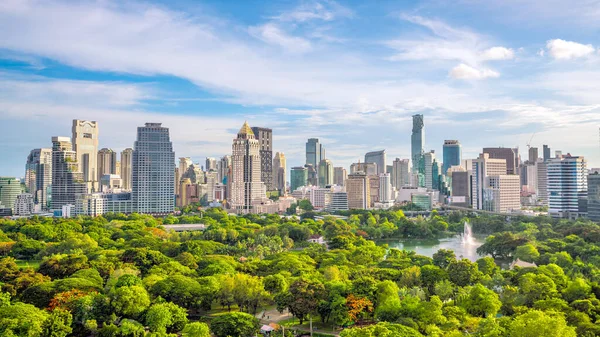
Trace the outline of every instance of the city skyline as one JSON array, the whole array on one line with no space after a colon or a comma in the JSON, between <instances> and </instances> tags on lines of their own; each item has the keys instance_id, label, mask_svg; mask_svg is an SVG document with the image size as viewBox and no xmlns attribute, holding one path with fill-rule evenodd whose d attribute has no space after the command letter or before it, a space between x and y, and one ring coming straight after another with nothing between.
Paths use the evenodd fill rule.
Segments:
<instances>
[{"instance_id":1,"label":"city skyline","mask_svg":"<svg viewBox=\"0 0 600 337\"><path fill-rule=\"evenodd\" d=\"M274 150L286 153L289 168L302 165L306 138L320 138L333 165L347 167L368 152L385 148L389 159L410 157L411 115L423 113L427 130L424 151L434 150L441 154L444 139L460 140L465 158L476 158L483 147L519 147L523 154L533 134L532 146L550 145L551 149L585 156L590 167L600 167L598 136L600 98L596 98L599 59L596 14L584 1L543 7L534 3L523 4L529 17L514 16L515 3L466 5L460 2L385 2L367 8L356 2L310 1L288 1L271 4L250 1L240 8L251 9L244 14L237 8L213 0L197 4L133 3L126 5L111 1L74 4L66 1L28 2L6 2L0 9L0 131L0 151L9 158L25 158L32 148L49 147L51 136L71 134L68 122L74 119L98 121L101 130L99 146L121 151L133 145L135 128L146 121L157 121L174 130L172 142L177 155L189 156L196 162L226 154L240 121L274 129ZM23 177L23 160L1 160L0 173L9 176ZM84 25L88 13L105 13L96 25ZM169 39L148 39L160 30ZM365 31L356 35L350 26L365 26ZM546 25L547 20L557 21L557 25ZM111 56L118 52L124 57L116 59ZM171 50L179 51L174 59Z\"/></svg>"}]
</instances>

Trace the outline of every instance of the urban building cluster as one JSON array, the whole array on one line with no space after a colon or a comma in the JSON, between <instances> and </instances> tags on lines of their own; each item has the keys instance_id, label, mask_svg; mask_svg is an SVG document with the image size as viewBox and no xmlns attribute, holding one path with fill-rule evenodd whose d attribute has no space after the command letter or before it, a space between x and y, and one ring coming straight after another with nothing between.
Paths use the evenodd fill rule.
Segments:
<instances>
[{"instance_id":1,"label":"urban building cluster","mask_svg":"<svg viewBox=\"0 0 600 337\"><path fill-rule=\"evenodd\" d=\"M168 128L158 123L148 123L137 128L137 136L133 146L118 153L110 148L99 148L99 124L94 121L73 120L71 137L51 137L51 147L34 149L27 157L24 179L0 177L0 215L28 216L34 214L50 214L55 216L100 215L109 212L159 214L169 214L187 207L221 207L235 213L283 213L300 200L309 200L315 209L330 212L352 209L383 209L410 203L417 210L429 210L438 206L505 214L530 210L547 211L550 216L561 218L587 217L600 222L600 169L588 170L585 158L557 151L552 155L548 145L543 145L542 152L528 144L526 158L522 158L518 148L502 147L484 147L477 158L463 158L461 144L458 140L444 140L442 158L436 157L435 151L425 151L425 120L422 114L413 115L410 158L397 158L388 164L386 150L369 152L348 167L335 166L318 138L307 139L305 151L305 165L291 168L288 182L285 156L283 152L273 152L273 131L268 128L243 125L233 140L231 153L219 158L206 158L204 165L192 161L190 157L180 157L177 163Z\"/></svg>"}]
</instances>

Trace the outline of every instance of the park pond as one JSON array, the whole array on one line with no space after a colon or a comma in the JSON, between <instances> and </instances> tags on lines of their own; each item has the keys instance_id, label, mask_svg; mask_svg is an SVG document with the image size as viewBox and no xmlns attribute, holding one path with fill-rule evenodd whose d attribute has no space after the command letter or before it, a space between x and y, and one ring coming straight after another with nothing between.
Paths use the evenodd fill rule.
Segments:
<instances>
[{"instance_id":1,"label":"park pond","mask_svg":"<svg viewBox=\"0 0 600 337\"><path fill-rule=\"evenodd\" d=\"M391 239L378 241L378 244L387 244L390 248L394 248L402 250L413 251L420 255L431 257L440 249L448 249L453 250L457 258L466 258L474 262L481 257L476 251L485 241L485 235L477 235L472 233L469 225L465 223L465 229L463 234L452 237L437 239L399 239L395 240Z\"/></svg>"}]
</instances>

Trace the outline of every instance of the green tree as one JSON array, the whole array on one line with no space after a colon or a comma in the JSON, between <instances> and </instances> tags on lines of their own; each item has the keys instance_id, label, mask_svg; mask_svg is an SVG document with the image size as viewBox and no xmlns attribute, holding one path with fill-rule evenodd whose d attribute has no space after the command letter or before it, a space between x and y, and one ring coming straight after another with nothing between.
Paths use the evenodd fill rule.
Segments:
<instances>
[{"instance_id":1,"label":"green tree","mask_svg":"<svg viewBox=\"0 0 600 337\"><path fill-rule=\"evenodd\" d=\"M477 284L469 290L467 298L461 302L461 304L469 314L481 317L494 317L501 307L502 303L496 293L480 284Z\"/></svg>"},{"instance_id":2,"label":"green tree","mask_svg":"<svg viewBox=\"0 0 600 337\"><path fill-rule=\"evenodd\" d=\"M517 258L523 261L529 262L532 263L537 261L540 256L540 254L536 247L533 244L529 243L518 247L517 248L515 252L515 258Z\"/></svg>"},{"instance_id":3,"label":"green tree","mask_svg":"<svg viewBox=\"0 0 600 337\"><path fill-rule=\"evenodd\" d=\"M165 303L160 303L152 305L148 310L146 314L146 322L152 331L161 334L168 332L174 332L181 331L188 322L186 310L171 302L167 302Z\"/></svg>"},{"instance_id":4,"label":"green tree","mask_svg":"<svg viewBox=\"0 0 600 337\"><path fill-rule=\"evenodd\" d=\"M146 310L150 304L150 299L148 293L143 286L123 286L112 290L110 296L111 300L111 304L117 314L124 315L128 317L134 318L138 316Z\"/></svg>"},{"instance_id":5,"label":"green tree","mask_svg":"<svg viewBox=\"0 0 600 337\"><path fill-rule=\"evenodd\" d=\"M45 311L41 310L30 304L26 304L18 302L12 305L0 307L0 336L39 336L42 332L42 326L48 315Z\"/></svg>"},{"instance_id":6,"label":"green tree","mask_svg":"<svg viewBox=\"0 0 600 337\"><path fill-rule=\"evenodd\" d=\"M531 310L531 311L516 317L510 325L509 330L509 336L514 337L536 337L540 336L549 337L576 337L575 328L568 326L563 315L555 312L546 313L536 310Z\"/></svg>"},{"instance_id":7,"label":"green tree","mask_svg":"<svg viewBox=\"0 0 600 337\"><path fill-rule=\"evenodd\" d=\"M454 261L449 264L447 269L450 281L459 286L463 287L472 284L476 282L480 279L480 273L477 264L473 263L467 259L462 259L458 261Z\"/></svg>"},{"instance_id":8,"label":"green tree","mask_svg":"<svg viewBox=\"0 0 600 337\"><path fill-rule=\"evenodd\" d=\"M42 326L42 332L41 336L46 337L64 337L69 335L72 331L71 325L73 320L71 313L69 311L60 309L54 309L50 314L48 318L44 322Z\"/></svg>"},{"instance_id":9,"label":"green tree","mask_svg":"<svg viewBox=\"0 0 600 337\"><path fill-rule=\"evenodd\" d=\"M438 268L446 269L452 262L456 261L456 257L454 253L454 251L446 249L441 249L439 250L433 254L433 261L434 265L440 267Z\"/></svg>"},{"instance_id":10,"label":"green tree","mask_svg":"<svg viewBox=\"0 0 600 337\"><path fill-rule=\"evenodd\" d=\"M186 325L181 333L181 337L209 337L211 336L209 328L207 324L199 322L194 322Z\"/></svg>"},{"instance_id":11,"label":"green tree","mask_svg":"<svg viewBox=\"0 0 600 337\"><path fill-rule=\"evenodd\" d=\"M290 296L287 299L286 306L292 314L300 320L301 325L308 314L315 313L320 301L325 295L325 289L323 284L318 281L305 278L300 278L291 284L288 292Z\"/></svg>"},{"instance_id":12,"label":"green tree","mask_svg":"<svg viewBox=\"0 0 600 337\"><path fill-rule=\"evenodd\" d=\"M211 322L211 331L218 337L242 337L253 336L259 330L259 320L250 314L239 312L232 313L228 313L215 317Z\"/></svg>"}]
</instances>

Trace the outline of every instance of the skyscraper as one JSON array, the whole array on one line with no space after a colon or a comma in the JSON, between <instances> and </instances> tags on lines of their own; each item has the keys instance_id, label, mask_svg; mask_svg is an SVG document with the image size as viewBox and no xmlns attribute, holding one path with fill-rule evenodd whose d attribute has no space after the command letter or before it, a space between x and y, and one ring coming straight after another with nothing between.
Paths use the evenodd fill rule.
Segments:
<instances>
[{"instance_id":1,"label":"skyscraper","mask_svg":"<svg viewBox=\"0 0 600 337\"><path fill-rule=\"evenodd\" d=\"M98 155L97 163L98 167L97 170L98 174L97 181L100 181L103 176L106 175L116 174L117 165L117 153L111 149L104 148L98 151L97 157Z\"/></svg>"},{"instance_id":2,"label":"skyscraper","mask_svg":"<svg viewBox=\"0 0 600 337\"><path fill-rule=\"evenodd\" d=\"M422 114L417 114L412 116L413 118L413 123L411 139L411 154L413 165L413 173L418 171L420 159L424 152L424 118Z\"/></svg>"},{"instance_id":3,"label":"skyscraper","mask_svg":"<svg viewBox=\"0 0 600 337\"><path fill-rule=\"evenodd\" d=\"M449 168L453 166L457 166L461 164L462 156L462 151L460 142L457 140L445 140L443 147L443 163L442 172L445 176Z\"/></svg>"},{"instance_id":4,"label":"skyscraper","mask_svg":"<svg viewBox=\"0 0 600 337\"><path fill-rule=\"evenodd\" d=\"M391 178L392 186L398 190L402 187L411 185L411 178L410 180L411 172L410 159L402 159L396 158L393 163L392 176Z\"/></svg>"},{"instance_id":5,"label":"skyscraper","mask_svg":"<svg viewBox=\"0 0 600 337\"><path fill-rule=\"evenodd\" d=\"M26 165L25 183L29 193L33 196L35 204L39 204L45 210L48 206L48 189L52 182L52 149L34 149L29 154Z\"/></svg>"},{"instance_id":6,"label":"skyscraper","mask_svg":"<svg viewBox=\"0 0 600 337\"><path fill-rule=\"evenodd\" d=\"M382 151L377 151L369 152L365 154L364 162L367 163L375 163L377 166L377 174L386 173L387 166L386 159L386 154L385 150L380 150Z\"/></svg>"},{"instance_id":7,"label":"skyscraper","mask_svg":"<svg viewBox=\"0 0 600 337\"><path fill-rule=\"evenodd\" d=\"M473 174L472 193L471 191L473 209L484 209L484 205L485 195L484 196L485 189L489 187L489 177L492 176L506 175L506 167L507 165L505 159L500 159L490 158L489 153L481 153L479 158L472 161L473 169Z\"/></svg>"},{"instance_id":8,"label":"skyscraper","mask_svg":"<svg viewBox=\"0 0 600 337\"><path fill-rule=\"evenodd\" d=\"M543 158L544 162L547 162L551 157L551 150L548 145L543 145Z\"/></svg>"},{"instance_id":9,"label":"skyscraper","mask_svg":"<svg viewBox=\"0 0 600 337\"><path fill-rule=\"evenodd\" d=\"M320 187L324 187L333 184L334 176L334 169L333 165L331 161L327 159L323 159L319 164L318 172L319 176L318 182Z\"/></svg>"},{"instance_id":10,"label":"skyscraper","mask_svg":"<svg viewBox=\"0 0 600 337\"><path fill-rule=\"evenodd\" d=\"M305 167L293 167L291 170L290 188L290 192L294 191L300 187L309 185L308 184L308 169Z\"/></svg>"},{"instance_id":11,"label":"skyscraper","mask_svg":"<svg viewBox=\"0 0 600 337\"><path fill-rule=\"evenodd\" d=\"M179 160L179 167L178 165L179 170L179 174L181 175L187 171L187 170L193 163L190 157L180 157Z\"/></svg>"},{"instance_id":12,"label":"skyscraper","mask_svg":"<svg viewBox=\"0 0 600 337\"><path fill-rule=\"evenodd\" d=\"M70 138L66 137L52 137L53 146L52 151L52 202L51 200L52 209L61 209L66 205L75 205L76 197L79 194L83 194L87 192L87 185L83 178L83 174L79 169L76 152L73 149ZM86 154L81 157L87 160L91 157Z\"/></svg>"},{"instance_id":13,"label":"skyscraper","mask_svg":"<svg viewBox=\"0 0 600 337\"><path fill-rule=\"evenodd\" d=\"M325 154L325 150L323 146L319 141L319 139L315 138L309 138L306 144L306 160L305 164L309 164L316 168L322 159L326 158Z\"/></svg>"},{"instance_id":14,"label":"skyscraper","mask_svg":"<svg viewBox=\"0 0 600 337\"><path fill-rule=\"evenodd\" d=\"M231 191L230 200L232 208L242 212L246 212L250 211L253 205L263 200L266 196L265 184L261 180L261 167L260 144L249 125L245 122L237 134L237 138L233 140L232 151L232 164Z\"/></svg>"},{"instance_id":15,"label":"skyscraper","mask_svg":"<svg viewBox=\"0 0 600 337\"><path fill-rule=\"evenodd\" d=\"M175 195L175 155L170 139L169 130L160 123L146 123L144 127L137 127L137 139L134 144L132 167L132 200L134 209L139 213L158 214L172 213L174 209Z\"/></svg>"},{"instance_id":16,"label":"skyscraper","mask_svg":"<svg viewBox=\"0 0 600 337\"><path fill-rule=\"evenodd\" d=\"M383 174L379 174L379 201L383 203L392 203L393 201L392 195L391 176L389 173L381 173Z\"/></svg>"},{"instance_id":17,"label":"skyscraper","mask_svg":"<svg viewBox=\"0 0 600 337\"><path fill-rule=\"evenodd\" d=\"M231 157L230 155L226 155L221 158L219 168L219 174L218 178L219 178L221 184L227 185L228 178L230 174L231 164Z\"/></svg>"},{"instance_id":18,"label":"skyscraper","mask_svg":"<svg viewBox=\"0 0 600 337\"><path fill-rule=\"evenodd\" d=\"M133 149L129 148L125 148L121 153L121 168L122 188L125 190L131 190L132 186L132 165Z\"/></svg>"},{"instance_id":19,"label":"skyscraper","mask_svg":"<svg viewBox=\"0 0 600 337\"><path fill-rule=\"evenodd\" d=\"M97 160L98 150L98 144L99 130L98 123L95 121L73 120L72 127L72 134L73 150L76 154L75 162L79 163L79 170L83 175L83 179L87 186L87 191L97 190L99 185L99 177Z\"/></svg>"},{"instance_id":20,"label":"skyscraper","mask_svg":"<svg viewBox=\"0 0 600 337\"><path fill-rule=\"evenodd\" d=\"M537 179L537 188L536 195L541 204L546 205L548 204L547 175L547 162L540 160L536 163L537 173L536 175Z\"/></svg>"},{"instance_id":21,"label":"skyscraper","mask_svg":"<svg viewBox=\"0 0 600 337\"><path fill-rule=\"evenodd\" d=\"M566 155L552 158L547 161L547 176L548 204L549 208L548 212L552 217L563 218L568 218L577 217L579 211L578 204L579 198L587 196L587 175L586 162L583 156L572 156L568 154Z\"/></svg>"},{"instance_id":22,"label":"skyscraper","mask_svg":"<svg viewBox=\"0 0 600 337\"><path fill-rule=\"evenodd\" d=\"M208 172L212 170L215 170L216 172L217 167L217 163L216 159L211 157L207 157L206 159L205 166L205 171Z\"/></svg>"},{"instance_id":23,"label":"skyscraper","mask_svg":"<svg viewBox=\"0 0 600 337\"><path fill-rule=\"evenodd\" d=\"M489 159L504 159L506 163L506 174L512 175L513 174L518 174L519 160L518 155L513 148L496 147L494 148L484 148L483 153L489 154Z\"/></svg>"},{"instance_id":24,"label":"skyscraper","mask_svg":"<svg viewBox=\"0 0 600 337\"><path fill-rule=\"evenodd\" d=\"M348 179L346 181L346 189L348 200L348 205L349 209L366 209L370 207L371 203L370 187L369 180L366 174L360 172L348 175Z\"/></svg>"},{"instance_id":25,"label":"skyscraper","mask_svg":"<svg viewBox=\"0 0 600 337\"><path fill-rule=\"evenodd\" d=\"M435 160L435 153L432 149L431 151L423 154L424 169L425 181L425 187L428 189L433 189L433 164Z\"/></svg>"},{"instance_id":26,"label":"skyscraper","mask_svg":"<svg viewBox=\"0 0 600 337\"><path fill-rule=\"evenodd\" d=\"M0 208L9 208L14 210L15 202L17 198L23 191L21 184L19 180L13 177L0 177Z\"/></svg>"},{"instance_id":27,"label":"skyscraper","mask_svg":"<svg viewBox=\"0 0 600 337\"><path fill-rule=\"evenodd\" d=\"M596 171L592 171L588 176L588 218L593 221L600 222L600 172Z\"/></svg>"},{"instance_id":28,"label":"skyscraper","mask_svg":"<svg viewBox=\"0 0 600 337\"><path fill-rule=\"evenodd\" d=\"M341 167L334 167L334 184L340 186L344 186L345 182L347 178L347 171L345 168Z\"/></svg>"},{"instance_id":29,"label":"skyscraper","mask_svg":"<svg viewBox=\"0 0 600 337\"><path fill-rule=\"evenodd\" d=\"M315 167L309 164L304 165L307 169L307 173L308 177L307 184L313 186L318 186L318 167L319 166Z\"/></svg>"},{"instance_id":30,"label":"skyscraper","mask_svg":"<svg viewBox=\"0 0 600 337\"><path fill-rule=\"evenodd\" d=\"M528 151L528 159L530 163L534 163L537 162L538 156L538 148L536 147L530 147Z\"/></svg>"},{"instance_id":31,"label":"skyscraper","mask_svg":"<svg viewBox=\"0 0 600 337\"><path fill-rule=\"evenodd\" d=\"M273 162L273 187L279 191L280 195L284 195L286 191L286 160L285 156L283 152L277 152L274 157Z\"/></svg>"},{"instance_id":32,"label":"skyscraper","mask_svg":"<svg viewBox=\"0 0 600 337\"><path fill-rule=\"evenodd\" d=\"M273 183L273 134L272 129L268 128L260 127L252 127L253 132L260 145L261 173L261 180L265 185L268 192L274 190Z\"/></svg>"}]
</instances>

